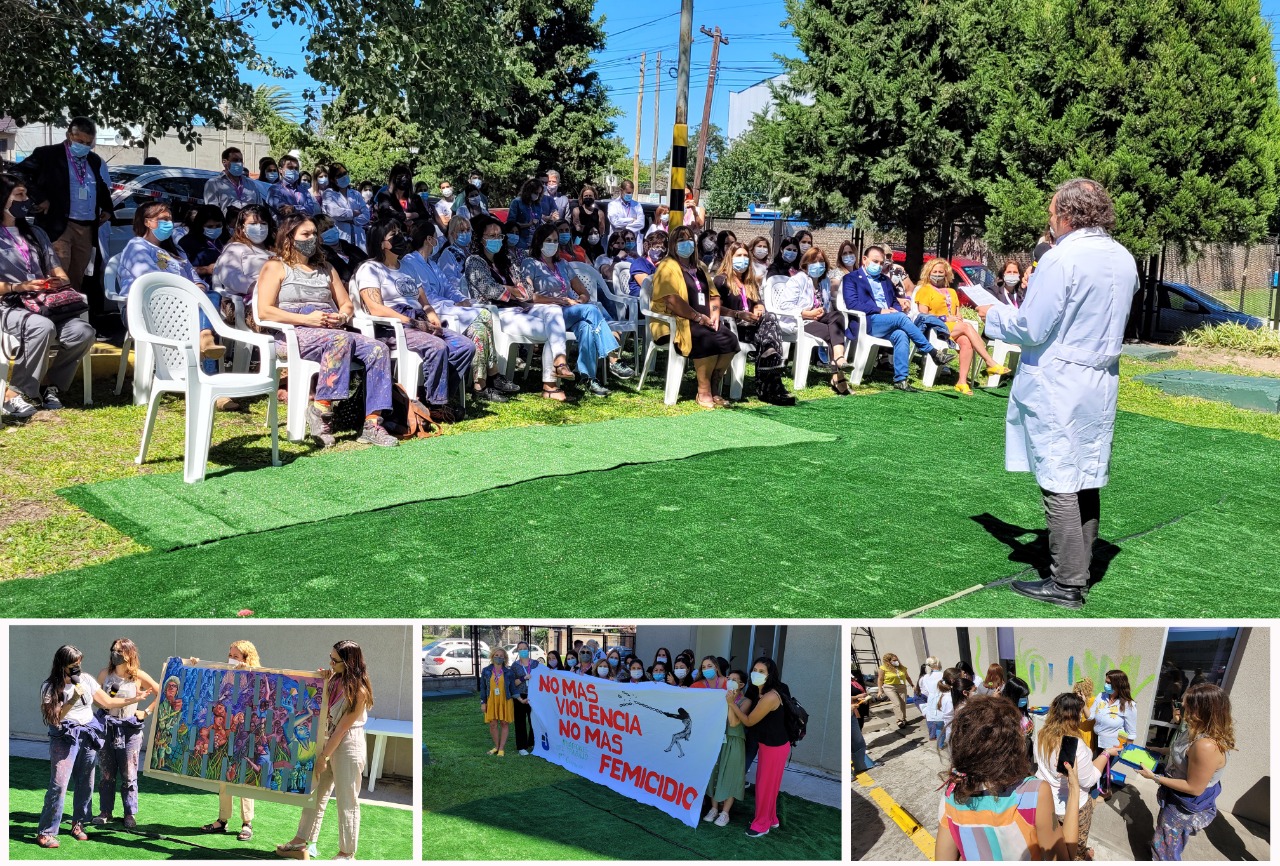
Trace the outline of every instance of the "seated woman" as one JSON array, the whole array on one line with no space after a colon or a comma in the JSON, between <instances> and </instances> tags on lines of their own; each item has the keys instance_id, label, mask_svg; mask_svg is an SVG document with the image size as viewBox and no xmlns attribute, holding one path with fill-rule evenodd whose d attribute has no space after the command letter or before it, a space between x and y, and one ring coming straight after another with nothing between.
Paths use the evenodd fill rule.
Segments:
<instances>
[{"instance_id":1,"label":"seated woman","mask_svg":"<svg viewBox=\"0 0 1280 866\"><path fill-rule=\"evenodd\" d=\"M401 258L413 251L413 245L403 223L390 221L373 225L367 232L367 248L379 254L358 266L351 283L353 291L359 292L363 308L373 315L399 320L406 326L404 335L410 349L422 358L422 396L436 417L438 410L446 420L454 420L455 414L443 411L448 403L450 384L463 388L477 349L471 339L455 331L447 329L428 300L423 286L409 270L401 267ZM393 341L394 337L389 333L378 335L380 339Z\"/></svg>"},{"instance_id":2,"label":"seated woman","mask_svg":"<svg viewBox=\"0 0 1280 866\"><path fill-rule=\"evenodd\" d=\"M147 273L162 271L182 277L195 284L216 308L220 307L221 297L209 288L205 278L196 273L183 252L172 239L174 223L169 205L162 202L149 202L137 208L133 220L134 237L127 243L120 256L117 278L118 293L126 298L134 281ZM216 361L225 356L225 347L215 344L211 324L202 312L200 319L200 350L206 374L217 373ZM219 410L237 411L241 408L237 402L220 397L215 404ZM127 305L121 307L121 319L128 326Z\"/></svg>"},{"instance_id":3,"label":"seated woman","mask_svg":"<svg viewBox=\"0 0 1280 866\"><path fill-rule=\"evenodd\" d=\"M652 222L645 231L644 236L646 241L651 234L661 231L665 233L669 233L669 228L670 208L666 205L661 205L655 210Z\"/></svg>"},{"instance_id":4,"label":"seated woman","mask_svg":"<svg viewBox=\"0 0 1280 866\"><path fill-rule=\"evenodd\" d=\"M644 241L644 255L630 260L630 279L627 286L631 296L639 296L642 283L646 277L652 276L656 269L657 265L667 253L669 235L664 229L646 234Z\"/></svg>"},{"instance_id":5,"label":"seated woman","mask_svg":"<svg viewBox=\"0 0 1280 866\"><path fill-rule=\"evenodd\" d=\"M413 191L412 173L407 163L397 163L390 169L386 186L376 194L371 219L381 222L391 219L396 219L411 227L421 221L434 223L434 216L427 207L421 196Z\"/></svg>"},{"instance_id":6,"label":"seated woman","mask_svg":"<svg viewBox=\"0 0 1280 866\"><path fill-rule=\"evenodd\" d=\"M737 243L737 239L735 233L729 230L722 230L716 236L716 251L711 264L711 269L714 272L719 270L726 256L728 248L732 245Z\"/></svg>"},{"instance_id":7,"label":"seated woman","mask_svg":"<svg viewBox=\"0 0 1280 866\"><path fill-rule=\"evenodd\" d=\"M491 311L475 302L441 274L434 251L438 239L433 226L423 223L415 227L411 233L416 250L401 260L401 266L422 284L428 302L437 312L448 327L459 330L474 342L476 352L472 365L473 397L497 403L508 403L510 394L518 393L520 388L497 371ZM455 216L463 222L462 230L456 231L452 220L449 233L455 237L456 245L471 244L470 221Z\"/></svg>"},{"instance_id":8,"label":"seated woman","mask_svg":"<svg viewBox=\"0 0 1280 866\"><path fill-rule=\"evenodd\" d=\"M47 235L39 228L31 225L26 218L30 204L25 180L16 174L0 173L0 332L13 338L17 346L7 385L0 396L3 403L3 413L22 421L31 417L40 409L55 410L63 408L58 394L69 387L82 359L92 350L95 334L94 327L75 315L57 320L17 307L9 307L4 296L24 292L70 289L69 279ZM54 349L59 350L50 365L50 351Z\"/></svg>"},{"instance_id":9,"label":"seated woman","mask_svg":"<svg viewBox=\"0 0 1280 866\"><path fill-rule=\"evenodd\" d=\"M224 222L222 211L210 205L200 205L195 208L189 233L178 242L178 246L186 256L196 274L200 276L206 283L210 283L215 263L223 250Z\"/></svg>"},{"instance_id":10,"label":"seated woman","mask_svg":"<svg viewBox=\"0 0 1280 866\"><path fill-rule=\"evenodd\" d=\"M621 263L633 264L635 258L636 244L636 234L628 229L616 230L609 240L607 253L593 262L606 280L612 280L614 265Z\"/></svg>"},{"instance_id":11,"label":"seated woman","mask_svg":"<svg viewBox=\"0 0 1280 866\"><path fill-rule=\"evenodd\" d=\"M344 285L349 284L357 268L371 257L351 242L342 239L341 234L331 218L324 214L319 214L312 218L320 238L321 248L326 261L335 272Z\"/></svg>"},{"instance_id":12,"label":"seated woman","mask_svg":"<svg viewBox=\"0 0 1280 866\"><path fill-rule=\"evenodd\" d=\"M764 236L758 236L746 245L751 251L752 267L758 281L761 286L768 275L772 246L770 240Z\"/></svg>"},{"instance_id":13,"label":"seated woman","mask_svg":"<svg viewBox=\"0 0 1280 866\"><path fill-rule=\"evenodd\" d=\"M301 357L320 363L313 400L306 413L309 434L323 448L336 444L330 426L333 402L350 397L350 371L353 358L359 358L365 366L365 420L359 441L388 448L400 444L382 426L382 414L391 408L392 381L389 350L379 341L345 329L354 311L345 287L325 260L312 218L296 216L285 219L277 232L276 255L263 267L258 286L258 311L261 321L295 325ZM276 331L277 353L285 354L284 334Z\"/></svg>"},{"instance_id":14,"label":"seated woman","mask_svg":"<svg viewBox=\"0 0 1280 866\"><path fill-rule=\"evenodd\" d=\"M782 241L774 258L767 271L765 279L772 277L779 276L790 278L798 273L799 269L798 265L800 254L798 241L793 238L787 238Z\"/></svg>"},{"instance_id":15,"label":"seated woman","mask_svg":"<svg viewBox=\"0 0 1280 866\"><path fill-rule=\"evenodd\" d=\"M542 397L562 402L568 398L556 380L574 380L576 375L566 362L567 337L563 309L556 305L536 304L524 284L524 275L512 259L513 251L508 247L502 223L489 218L480 218L473 222L473 252L463 265L466 289L474 301L498 307L498 321L504 332L529 338L545 343L542 353L543 379Z\"/></svg>"},{"instance_id":16,"label":"seated woman","mask_svg":"<svg viewBox=\"0 0 1280 866\"><path fill-rule=\"evenodd\" d=\"M659 264L653 279L652 305L655 311L676 317L676 331L673 337L666 323L656 322L650 324L651 336L656 341L672 340L676 351L693 361L698 382L697 403L704 408L711 409L728 405L728 401L719 396L720 385L733 357L739 351L739 344L720 314L720 298L705 268L698 259L693 229L680 225L671 234L676 249Z\"/></svg>"},{"instance_id":17,"label":"seated woman","mask_svg":"<svg viewBox=\"0 0 1280 866\"><path fill-rule=\"evenodd\" d=\"M461 216L455 216L450 220L443 242L435 242L435 248L431 259L444 285L445 291L458 292L461 296L466 297L466 290L463 284L463 272L466 259L471 253L473 232L471 219Z\"/></svg>"},{"instance_id":18,"label":"seated woman","mask_svg":"<svg viewBox=\"0 0 1280 866\"><path fill-rule=\"evenodd\" d=\"M256 284L261 270L271 255L268 245L272 224L268 207L261 205L250 205L239 212L232 224L231 238L215 262L212 277L213 287L224 296L235 295L245 299L246 306ZM227 317L227 307L222 312Z\"/></svg>"},{"instance_id":19,"label":"seated woman","mask_svg":"<svg viewBox=\"0 0 1280 866\"><path fill-rule=\"evenodd\" d=\"M554 224L558 244L557 261L570 262L590 263L591 259L583 248L573 243L572 227L569 221L565 219L561 219Z\"/></svg>"},{"instance_id":20,"label":"seated woman","mask_svg":"<svg viewBox=\"0 0 1280 866\"><path fill-rule=\"evenodd\" d=\"M705 229L700 232L697 239L699 255L701 262L710 269L714 269L714 263L716 259L717 247L717 235L713 230Z\"/></svg>"},{"instance_id":21,"label":"seated woman","mask_svg":"<svg viewBox=\"0 0 1280 866\"><path fill-rule=\"evenodd\" d=\"M827 342L831 348L830 385L838 394L845 395L850 393L843 371L848 368L845 359L845 317L831 306L829 283L826 276L829 265L824 250L814 246L799 259L801 270L785 282L779 280L771 284L772 292L767 304L774 313L802 317L805 332ZM794 335L794 320L779 317L783 335ZM801 363L809 359L800 359Z\"/></svg>"},{"instance_id":22,"label":"seated woman","mask_svg":"<svg viewBox=\"0 0 1280 866\"><path fill-rule=\"evenodd\" d=\"M713 283L721 299L721 316L736 320L738 339L742 342L754 344L759 324L768 313L761 298L758 280L752 267L746 245L734 242L728 246L721 266L713 277Z\"/></svg>"},{"instance_id":23,"label":"seated woman","mask_svg":"<svg viewBox=\"0 0 1280 866\"><path fill-rule=\"evenodd\" d=\"M955 343L958 349L959 380L955 387L955 391L968 395L973 393L969 382L974 352L978 354L986 364L989 373L1003 376L1010 372L1009 368L996 364L974 324L960 317L961 305L956 291L950 287L955 276L951 266L944 258L935 258L925 263L916 289L915 302L921 315L917 322L918 326L932 326L942 338Z\"/></svg>"},{"instance_id":24,"label":"seated woman","mask_svg":"<svg viewBox=\"0 0 1280 866\"><path fill-rule=\"evenodd\" d=\"M607 357L610 371L620 378L629 378L635 373L617 360L619 344L609 327L608 321L599 306L591 302L589 293L570 264L556 260L558 250L555 225L545 224L534 230L533 247L536 255L524 259L521 266L535 303L562 306L565 326L574 332L578 342L577 369L588 390L596 396L608 396L609 392L597 379L599 361Z\"/></svg>"}]
</instances>

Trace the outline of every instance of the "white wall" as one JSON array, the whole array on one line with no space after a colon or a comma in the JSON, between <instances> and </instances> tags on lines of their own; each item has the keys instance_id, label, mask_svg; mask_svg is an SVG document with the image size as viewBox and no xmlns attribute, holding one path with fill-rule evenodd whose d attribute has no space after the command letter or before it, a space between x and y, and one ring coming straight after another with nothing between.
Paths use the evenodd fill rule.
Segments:
<instances>
[{"instance_id":1,"label":"white wall","mask_svg":"<svg viewBox=\"0 0 1280 866\"><path fill-rule=\"evenodd\" d=\"M61 644L72 644L84 653L83 669L95 676L106 665L109 647L116 638L128 637L139 646L141 667L154 677L159 677L168 658L176 655L225 662L231 640L250 640L258 649L264 666L281 669L312 670L328 666L329 650L336 641L348 638L362 645L375 695L374 717L402 720L416 720L420 703L420 665L415 628L408 626L358 626L338 625L286 626L246 623L231 625L78 625L38 626L16 625L10 627L10 734L18 738L45 739L48 732L39 715L38 696L41 683L48 677L53 655ZM410 740L389 738L384 772L413 779L417 758Z\"/></svg>"},{"instance_id":2,"label":"white wall","mask_svg":"<svg viewBox=\"0 0 1280 866\"><path fill-rule=\"evenodd\" d=\"M268 139L260 133L197 127L203 139L189 151L172 130L163 138L152 143L146 155L155 156L165 166L222 170L221 153L226 147L235 146L241 148L249 173L256 173L259 158L272 155ZM144 157L143 148L126 146L113 130L99 127L95 151L107 163L117 165L142 164ZM19 156L24 157L37 147L64 141L66 127L41 124L30 124L19 129L16 136L15 152L7 155L16 161Z\"/></svg>"}]
</instances>

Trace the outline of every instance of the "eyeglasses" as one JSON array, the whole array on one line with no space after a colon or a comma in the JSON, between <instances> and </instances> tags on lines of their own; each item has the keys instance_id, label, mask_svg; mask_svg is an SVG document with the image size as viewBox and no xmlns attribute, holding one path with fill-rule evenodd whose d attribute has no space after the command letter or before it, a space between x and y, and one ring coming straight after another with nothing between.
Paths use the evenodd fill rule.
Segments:
<instances>
[{"instance_id":1,"label":"eyeglasses","mask_svg":"<svg viewBox=\"0 0 1280 866\"><path fill-rule=\"evenodd\" d=\"M331 663L336 664L341 664L342 660L339 658L331 655L330 659Z\"/></svg>"}]
</instances>

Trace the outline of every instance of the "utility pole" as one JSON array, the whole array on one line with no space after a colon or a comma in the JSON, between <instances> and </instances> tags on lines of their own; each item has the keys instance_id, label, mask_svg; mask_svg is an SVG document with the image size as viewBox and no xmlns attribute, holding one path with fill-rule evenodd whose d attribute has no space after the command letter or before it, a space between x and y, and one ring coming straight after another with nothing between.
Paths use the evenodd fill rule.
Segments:
<instances>
[{"instance_id":1,"label":"utility pole","mask_svg":"<svg viewBox=\"0 0 1280 866\"><path fill-rule=\"evenodd\" d=\"M701 199L701 182L705 159L714 87L718 62L718 52L721 44L728 44L729 40L723 36L718 25L713 31L702 25L699 32L713 38L713 44L705 99L700 130L699 144L693 186L696 195Z\"/></svg>"},{"instance_id":2,"label":"utility pole","mask_svg":"<svg viewBox=\"0 0 1280 866\"><path fill-rule=\"evenodd\" d=\"M642 116L646 59L646 54L642 53L640 61L639 91L637 98L635 142L633 157L633 189L638 188L639 170L639 151L641 140Z\"/></svg>"},{"instance_id":3,"label":"utility pole","mask_svg":"<svg viewBox=\"0 0 1280 866\"><path fill-rule=\"evenodd\" d=\"M660 119L660 88L662 77L662 54L658 52L656 60L654 106L654 126L653 147L650 191L652 195L658 195L658 154Z\"/></svg>"},{"instance_id":4,"label":"utility pole","mask_svg":"<svg viewBox=\"0 0 1280 866\"><path fill-rule=\"evenodd\" d=\"M670 227L674 228L683 225L685 179L688 153L688 130L687 126L689 81L692 39L693 0L682 0L681 9L677 87L677 99L674 124L669 186Z\"/></svg>"}]
</instances>

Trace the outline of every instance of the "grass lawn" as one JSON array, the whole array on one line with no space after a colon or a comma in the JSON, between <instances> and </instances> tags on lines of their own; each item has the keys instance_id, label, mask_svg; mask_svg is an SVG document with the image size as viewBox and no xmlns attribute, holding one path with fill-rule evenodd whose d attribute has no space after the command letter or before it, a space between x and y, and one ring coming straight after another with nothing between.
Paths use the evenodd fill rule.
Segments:
<instances>
[{"instance_id":1,"label":"grass lawn","mask_svg":"<svg viewBox=\"0 0 1280 866\"><path fill-rule=\"evenodd\" d=\"M10 860L278 859L273 846L291 839L296 831L301 810L284 804L259 801L255 804L254 839L244 844L236 839L237 824L231 832L219 835L202 833L198 827L217 818L218 796L143 776L140 780L138 827L130 832L118 821L105 827L86 827L88 842L78 842L69 835L70 821L64 819L57 849L41 849L35 841L49 775L48 761L12 757L9 764ZM412 858L412 811L362 804L359 859L407 860ZM331 806L323 825L317 849L326 860L338 853L337 811ZM73 801L68 793L65 814L70 816ZM116 816L122 815L119 801ZM95 813L99 798L93 800Z\"/></svg>"},{"instance_id":2,"label":"grass lawn","mask_svg":"<svg viewBox=\"0 0 1280 866\"><path fill-rule=\"evenodd\" d=\"M856 616L898 615L972 587L1030 574L1047 563L1042 514L1032 478L1003 472L1004 390L961 398L947 387L914 396L888 392L880 379L843 401L818 386L795 408L768 407L753 401L726 414L775 423L780 444L759 443L730 428L692 444L702 412L691 401L663 407L658 387L563 407L530 395L455 426L450 436L375 454L346 443L332 454L305 455L310 446L286 445L299 483L222 497L217 483L195 488L190 501L231 528L209 536L176 537L154 551L58 495L67 486L180 470L180 402L164 407L152 450L159 462L140 469L132 463L142 407L109 406L0 432L0 497L15 504L0 516L0 579L0 601L13 616L228 616L245 607L262 616L502 616L511 614L510 576L539 579L538 591L521 599L521 616ZM1132 377L1186 363L1149 364L1124 359L1112 483L1102 498L1105 576L1081 616L1255 616L1280 614L1280 591L1268 577L1280 567L1271 517L1280 505L1280 418L1197 399L1168 397ZM261 464L266 458L260 405L249 414L219 417L213 459L222 466ZM1058 615L1059 609L1019 600L1000 586L930 610L937 615ZM640 439L619 441L613 455L602 425L574 428L561 440L540 437L547 464L516 452L521 440L504 427L580 425L612 418ZM416 502L451 473L462 478L479 461L494 480L459 487L465 494ZM393 485L410 493L374 508L335 506L349 491ZM599 470L558 475L574 458L604 453ZM468 460L417 459L455 441ZM290 520L251 516L286 496ZM705 588L680 600L664 590L675 579ZM1230 562L1237 592L1215 590L1224 562ZM419 484L396 474L408 464L427 476ZM237 483L272 477L267 473L230 473ZM209 592L234 573L234 591ZM496 430L495 438L457 436ZM306 502L322 503L308 518Z\"/></svg>"},{"instance_id":3,"label":"grass lawn","mask_svg":"<svg viewBox=\"0 0 1280 866\"><path fill-rule=\"evenodd\" d=\"M754 808L750 790L745 802L733 806L731 823L723 828L704 824L692 829L655 808L640 804L535 756L518 756L513 744L502 759L485 754L493 745L474 697L431 698L423 703L423 741L430 760L423 772L423 855L425 860L572 860L591 859L654 860L720 860L839 859L841 851L841 811L782 794L777 805L781 828L758 840L744 835Z\"/></svg>"}]
</instances>

